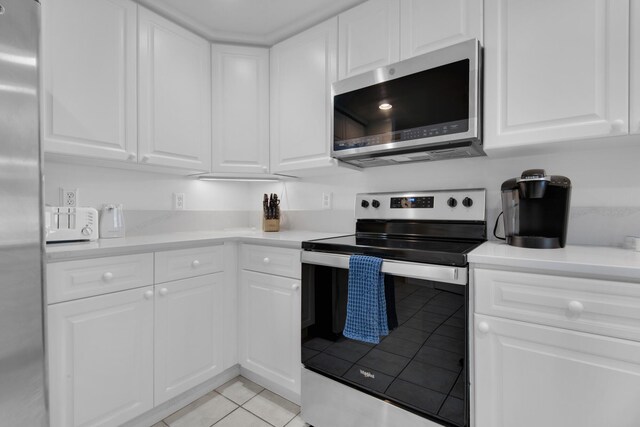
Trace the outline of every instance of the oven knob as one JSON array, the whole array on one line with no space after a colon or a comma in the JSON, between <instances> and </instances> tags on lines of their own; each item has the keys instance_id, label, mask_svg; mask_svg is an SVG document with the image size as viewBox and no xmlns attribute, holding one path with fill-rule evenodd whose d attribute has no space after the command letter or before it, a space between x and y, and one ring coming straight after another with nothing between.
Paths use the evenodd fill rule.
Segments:
<instances>
[{"instance_id":1,"label":"oven knob","mask_svg":"<svg viewBox=\"0 0 640 427\"><path fill-rule=\"evenodd\" d=\"M361 205L364 208L368 208L369 206L369 202L366 200L362 200Z\"/></svg>"},{"instance_id":2,"label":"oven knob","mask_svg":"<svg viewBox=\"0 0 640 427\"><path fill-rule=\"evenodd\" d=\"M90 227L86 226L83 229L82 227L81 233L85 236L89 236L91 235L93 231Z\"/></svg>"},{"instance_id":3,"label":"oven knob","mask_svg":"<svg viewBox=\"0 0 640 427\"><path fill-rule=\"evenodd\" d=\"M457 200L454 198L452 197L448 199L447 204L449 207L453 208L457 206Z\"/></svg>"},{"instance_id":4,"label":"oven knob","mask_svg":"<svg viewBox=\"0 0 640 427\"><path fill-rule=\"evenodd\" d=\"M472 206L473 204L473 200L470 198L469 197L465 197L462 202L462 205L468 208Z\"/></svg>"},{"instance_id":5,"label":"oven knob","mask_svg":"<svg viewBox=\"0 0 640 427\"><path fill-rule=\"evenodd\" d=\"M372 206L375 208L379 208L380 207L380 203L379 201L374 199L372 202Z\"/></svg>"}]
</instances>

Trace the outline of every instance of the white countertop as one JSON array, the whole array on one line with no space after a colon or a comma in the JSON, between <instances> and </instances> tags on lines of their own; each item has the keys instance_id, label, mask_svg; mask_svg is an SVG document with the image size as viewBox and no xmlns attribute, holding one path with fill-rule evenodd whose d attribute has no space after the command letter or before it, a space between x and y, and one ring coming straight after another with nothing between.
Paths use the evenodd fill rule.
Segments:
<instances>
[{"instance_id":1,"label":"white countertop","mask_svg":"<svg viewBox=\"0 0 640 427\"><path fill-rule=\"evenodd\" d=\"M570 245L560 249L533 249L510 246L504 243L491 241L483 244L468 255L468 262L475 264L553 271L571 274L584 275L605 278L615 278L640 282L640 252L621 248L589 246L574 246Z\"/></svg>"},{"instance_id":2,"label":"white countertop","mask_svg":"<svg viewBox=\"0 0 640 427\"><path fill-rule=\"evenodd\" d=\"M227 241L239 241L258 244L292 248L300 248L303 241L341 236L345 234L326 233L310 231L295 231L265 232L248 229L231 230L203 232L186 232L108 239L100 239L94 242L60 243L51 243L46 245L46 260L51 262L74 259L90 258L177 249L206 246Z\"/></svg>"}]
</instances>

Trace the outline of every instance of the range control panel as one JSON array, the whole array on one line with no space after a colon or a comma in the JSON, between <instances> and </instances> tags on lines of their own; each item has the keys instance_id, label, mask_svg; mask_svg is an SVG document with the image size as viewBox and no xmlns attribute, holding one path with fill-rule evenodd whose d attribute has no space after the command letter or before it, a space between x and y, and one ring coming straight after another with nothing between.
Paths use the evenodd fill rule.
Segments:
<instances>
[{"instance_id":1,"label":"range control panel","mask_svg":"<svg viewBox=\"0 0 640 427\"><path fill-rule=\"evenodd\" d=\"M356 196L356 205L355 210L357 219L395 219L418 220L439 220L486 221L485 205L486 189L469 189L467 190L445 190L398 193L361 193Z\"/></svg>"},{"instance_id":2,"label":"range control panel","mask_svg":"<svg viewBox=\"0 0 640 427\"><path fill-rule=\"evenodd\" d=\"M433 208L434 204L434 197L391 197L390 208L394 209L398 208L402 209L413 208Z\"/></svg>"}]
</instances>

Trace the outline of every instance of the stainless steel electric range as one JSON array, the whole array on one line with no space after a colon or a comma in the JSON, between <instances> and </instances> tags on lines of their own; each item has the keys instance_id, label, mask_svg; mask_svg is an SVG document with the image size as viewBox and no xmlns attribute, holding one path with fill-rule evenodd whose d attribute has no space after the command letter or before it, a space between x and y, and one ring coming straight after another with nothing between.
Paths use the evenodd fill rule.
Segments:
<instances>
[{"instance_id":1,"label":"stainless steel electric range","mask_svg":"<svg viewBox=\"0 0 640 427\"><path fill-rule=\"evenodd\" d=\"M468 426L469 422L468 275L467 254L486 240L485 189L359 194L356 199L356 231L354 235L303 242L302 265L302 360L304 367L302 377L302 417L315 427L372 426L387 427ZM353 253L381 257L390 333L376 345L345 338L342 333L346 320L349 258Z\"/></svg>"}]
</instances>

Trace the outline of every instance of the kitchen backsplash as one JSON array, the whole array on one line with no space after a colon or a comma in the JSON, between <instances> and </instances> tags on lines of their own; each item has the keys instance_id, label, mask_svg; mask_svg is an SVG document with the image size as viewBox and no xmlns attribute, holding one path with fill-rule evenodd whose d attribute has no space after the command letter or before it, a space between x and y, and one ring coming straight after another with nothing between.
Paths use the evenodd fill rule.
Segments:
<instances>
[{"instance_id":1,"label":"kitchen backsplash","mask_svg":"<svg viewBox=\"0 0 640 427\"><path fill-rule=\"evenodd\" d=\"M355 194L360 192L443 189L448 188L487 188L487 213L488 233L491 239L496 216L500 213L500 185L506 179L517 176L527 168L544 168L548 173L568 176L573 184L568 240L569 244L621 246L625 235L640 235L640 169L637 164L640 154L640 143L636 146L505 158L476 158L375 168L344 174L309 178L285 183L261 184L218 182L205 182L177 176L46 162L45 170L45 203L58 204L58 187L78 188L80 205L99 208L104 203L124 203L127 236L170 232L260 227L260 209L264 193L277 193L282 200L282 229L299 229L350 234L354 227L353 211ZM173 192L185 193L186 197L186 211L172 210ZM332 193L332 209L322 209L322 193Z\"/></svg>"}]
</instances>

